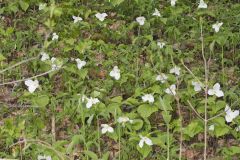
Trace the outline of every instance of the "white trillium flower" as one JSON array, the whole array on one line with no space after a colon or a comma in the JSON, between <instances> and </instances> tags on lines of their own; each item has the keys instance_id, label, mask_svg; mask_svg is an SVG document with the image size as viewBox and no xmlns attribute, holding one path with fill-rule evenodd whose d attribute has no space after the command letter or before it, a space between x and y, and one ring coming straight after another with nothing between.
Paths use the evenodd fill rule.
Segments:
<instances>
[{"instance_id":1,"label":"white trillium flower","mask_svg":"<svg viewBox=\"0 0 240 160\"><path fill-rule=\"evenodd\" d=\"M47 53L43 52L40 53L41 57L41 61L45 61L51 58L49 56Z\"/></svg>"},{"instance_id":2,"label":"white trillium flower","mask_svg":"<svg viewBox=\"0 0 240 160\"><path fill-rule=\"evenodd\" d=\"M119 66L114 66L113 70L111 71L109 75L115 79L115 80L119 80L120 78L120 71L118 67Z\"/></svg>"},{"instance_id":3,"label":"white trillium flower","mask_svg":"<svg viewBox=\"0 0 240 160\"><path fill-rule=\"evenodd\" d=\"M86 107L87 108L89 109L90 108L94 105L100 102L98 98L94 98L90 97L91 98L84 98L87 100Z\"/></svg>"},{"instance_id":4,"label":"white trillium flower","mask_svg":"<svg viewBox=\"0 0 240 160\"><path fill-rule=\"evenodd\" d=\"M47 156L43 155L45 156L38 155L38 160L52 160L51 157L52 156Z\"/></svg>"},{"instance_id":5,"label":"white trillium flower","mask_svg":"<svg viewBox=\"0 0 240 160\"><path fill-rule=\"evenodd\" d=\"M38 155L38 160L52 160L51 157L52 156L47 156L43 155L45 156Z\"/></svg>"},{"instance_id":6,"label":"white trillium flower","mask_svg":"<svg viewBox=\"0 0 240 160\"><path fill-rule=\"evenodd\" d=\"M144 18L146 17L140 16L142 17L137 17L136 20L139 24L140 25L144 25L146 19Z\"/></svg>"},{"instance_id":7,"label":"white trillium flower","mask_svg":"<svg viewBox=\"0 0 240 160\"><path fill-rule=\"evenodd\" d=\"M106 124L101 124L102 129L101 130L102 134L108 133L106 132L113 133L114 131L114 130L110 125Z\"/></svg>"},{"instance_id":8,"label":"white trillium flower","mask_svg":"<svg viewBox=\"0 0 240 160\"><path fill-rule=\"evenodd\" d=\"M200 4L199 2L198 8L205 9L207 8L207 4L203 1L205 0L200 0Z\"/></svg>"},{"instance_id":9,"label":"white trillium flower","mask_svg":"<svg viewBox=\"0 0 240 160\"><path fill-rule=\"evenodd\" d=\"M81 17L77 16L72 16L72 17L74 21L74 23L77 23L83 20Z\"/></svg>"},{"instance_id":10,"label":"white trillium flower","mask_svg":"<svg viewBox=\"0 0 240 160\"><path fill-rule=\"evenodd\" d=\"M238 115L239 117L239 110L232 111L230 107L227 105L226 104L225 111L226 113L225 118L226 122L229 122L227 123L232 122L232 120L236 118Z\"/></svg>"},{"instance_id":11,"label":"white trillium flower","mask_svg":"<svg viewBox=\"0 0 240 160\"><path fill-rule=\"evenodd\" d=\"M156 7L155 10L153 14L151 15L161 17L161 15L158 9Z\"/></svg>"},{"instance_id":12,"label":"white trillium flower","mask_svg":"<svg viewBox=\"0 0 240 160\"><path fill-rule=\"evenodd\" d=\"M172 95L176 95L176 85L174 84L172 85L168 88L165 90L165 93Z\"/></svg>"},{"instance_id":13,"label":"white trillium flower","mask_svg":"<svg viewBox=\"0 0 240 160\"><path fill-rule=\"evenodd\" d=\"M96 18L100 20L100 21L104 21L106 17L107 15L108 17L107 13L99 13L95 14Z\"/></svg>"},{"instance_id":14,"label":"white trillium flower","mask_svg":"<svg viewBox=\"0 0 240 160\"><path fill-rule=\"evenodd\" d=\"M214 24L213 23L212 27L216 33L219 32L220 28L223 24L221 21L220 23L218 22Z\"/></svg>"},{"instance_id":15,"label":"white trillium flower","mask_svg":"<svg viewBox=\"0 0 240 160\"><path fill-rule=\"evenodd\" d=\"M39 10L41 10L46 9L44 8L48 5L45 3L40 3L39 6Z\"/></svg>"},{"instance_id":16,"label":"white trillium flower","mask_svg":"<svg viewBox=\"0 0 240 160\"><path fill-rule=\"evenodd\" d=\"M165 83L168 78L164 73L160 73L158 76L157 74L156 81L160 81L161 83Z\"/></svg>"},{"instance_id":17,"label":"white trillium flower","mask_svg":"<svg viewBox=\"0 0 240 160\"><path fill-rule=\"evenodd\" d=\"M178 76L180 75L180 71L181 69L179 67L175 66L171 69L170 68L170 73L173 73Z\"/></svg>"},{"instance_id":18,"label":"white trillium flower","mask_svg":"<svg viewBox=\"0 0 240 160\"><path fill-rule=\"evenodd\" d=\"M192 85L194 86L194 90L197 92L201 91L201 90L203 86L203 84L199 82L196 82L192 81Z\"/></svg>"},{"instance_id":19,"label":"white trillium flower","mask_svg":"<svg viewBox=\"0 0 240 160\"><path fill-rule=\"evenodd\" d=\"M140 134L141 141L140 139L139 146L141 148L142 148L144 144L144 143L148 145L148 146L152 146L153 144L151 139L147 137L141 136Z\"/></svg>"},{"instance_id":20,"label":"white trillium flower","mask_svg":"<svg viewBox=\"0 0 240 160\"><path fill-rule=\"evenodd\" d=\"M52 69L53 70L57 70L62 67L61 66L60 64L57 64L57 59L54 57L52 57L51 59L52 67L51 65Z\"/></svg>"},{"instance_id":21,"label":"white trillium flower","mask_svg":"<svg viewBox=\"0 0 240 160\"><path fill-rule=\"evenodd\" d=\"M25 84L28 88L28 90L31 94L32 93L39 87L39 83L38 80L34 80L34 81L30 79L25 81Z\"/></svg>"},{"instance_id":22,"label":"white trillium flower","mask_svg":"<svg viewBox=\"0 0 240 160\"><path fill-rule=\"evenodd\" d=\"M214 125L210 125L209 127L209 131L214 131L215 127Z\"/></svg>"},{"instance_id":23,"label":"white trillium flower","mask_svg":"<svg viewBox=\"0 0 240 160\"><path fill-rule=\"evenodd\" d=\"M86 65L86 61L83 61L78 58L75 60L77 62L77 66L79 70L83 68L81 67L84 67Z\"/></svg>"},{"instance_id":24,"label":"white trillium flower","mask_svg":"<svg viewBox=\"0 0 240 160\"><path fill-rule=\"evenodd\" d=\"M154 102L154 96L151 94L146 94L143 96L142 97L143 102L147 102L152 103Z\"/></svg>"},{"instance_id":25,"label":"white trillium flower","mask_svg":"<svg viewBox=\"0 0 240 160\"><path fill-rule=\"evenodd\" d=\"M58 40L59 36L54 32L52 35L52 41L57 40Z\"/></svg>"},{"instance_id":26,"label":"white trillium flower","mask_svg":"<svg viewBox=\"0 0 240 160\"><path fill-rule=\"evenodd\" d=\"M124 124L128 122L132 123L134 121L132 120L131 120L127 117L119 117L117 121L119 122L117 123L123 123Z\"/></svg>"},{"instance_id":27,"label":"white trillium flower","mask_svg":"<svg viewBox=\"0 0 240 160\"><path fill-rule=\"evenodd\" d=\"M161 48L163 48L166 44L163 42L157 42L157 45Z\"/></svg>"},{"instance_id":28,"label":"white trillium flower","mask_svg":"<svg viewBox=\"0 0 240 160\"><path fill-rule=\"evenodd\" d=\"M171 0L171 6L175 6L177 1L178 0Z\"/></svg>"},{"instance_id":29,"label":"white trillium flower","mask_svg":"<svg viewBox=\"0 0 240 160\"><path fill-rule=\"evenodd\" d=\"M224 95L223 91L221 90L220 89L220 85L221 84L217 83L213 86L213 88L208 90L208 94L211 95L216 95L218 97L223 97Z\"/></svg>"}]
</instances>

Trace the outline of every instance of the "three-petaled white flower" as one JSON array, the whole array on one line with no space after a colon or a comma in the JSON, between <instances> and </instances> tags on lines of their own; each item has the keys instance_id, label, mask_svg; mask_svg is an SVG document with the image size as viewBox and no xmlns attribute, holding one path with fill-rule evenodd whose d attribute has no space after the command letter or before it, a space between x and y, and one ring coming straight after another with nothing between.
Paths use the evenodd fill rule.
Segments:
<instances>
[{"instance_id":1,"label":"three-petaled white flower","mask_svg":"<svg viewBox=\"0 0 240 160\"><path fill-rule=\"evenodd\" d=\"M141 16L139 17L137 17L136 20L139 24L140 25L144 25L146 19L144 18L146 17Z\"/></svg>"},{"instance_id":2,"label":"three-petaled white flower","mask_svg":"<svg viewBox=\"0 0 240 160\"><path fill-rule=\"evenodd\" d=\"M83 67L86 65L86 61L83 61L78 58L74 60L77 62L77 66L79 70L83 68L81 67Z\"/></svg>"},{"instance_id":3,"label":"three-petaled white flower","mask_svg":"<svg viewBox=\"0 0 240 160\"><path fill-rule=\"evenodd\" d=\"M225 118L226 122L229 122L227 123L232 122L232 120L236 118L239 114L239 110L232 111L230 107L227 105L226 104L225 111L226 113Z\"/></svg>"},{"instance_id":4,"label":"three-petaled white flower","mask_svg":"<svg viewBox=\"0 0 240 160\"><path fill-rule=\"evenodd\" d=\"M165 83L168 78L164 73L160 73L158 76L157 74L156 81L160 81L161 83Z\"/></svg>"},{"instance_id":5,"label":"three-petaled white flower","mask_svg":"<svg viewBox=\"0 0 240 160\"><path fill-rule=\"evenodd\" d=\"M176 1L178 0L171 0L171 6L175 6L176 5Z\"/></svg>"},{"instance_id":6,"label":"three-petaled white flower","mask_svg":"<svg viewBox=\"0 0 240 160\"><path fill-rule=\"evenodd\" d=\"M86 107L87 108L89 109L90 108L94 105L100 102L98 98L94 98L90 97L90 98L85 97L85 98L81 100L85 100L86 99L87 100Z\"/></svg>"},{"instance_id":7,"label":"three-petaled white flower","mask_svg":"<svg viewBox=\"0 0 240 160\"><path fill-rule=\"evenodd\" d=\"M39 155L38 156L38 160L52 160L51 157L52 156L47 156L43 155L45 156Z\"/></svg>"},{"instance_id":8,"label":"three-petaled white flower","mask_svg":"<svg viewBox=\"0 0 240 160\"><path fill-rule=\"evenodd\" d=\"M25 81L25 84L28 88L28 90L31 94L32 93L39 87L39 83L38 80L34 80L34 81L30 79Z\"/></svg>"},{"instance_id":9,"label":"three-petaled white flower","mask_svg":"<svg viewBox=\"0 0 240 160\"><path fill-rule=\"evenodd\" d=\"M57 40L58 40L59 36L58 37L57 33L54 32L52 35L52 41Z\"/></svg>"},{"instance_id":10,"label":"three-petaled white flower","mask_svg":"<svg viewBox=\"0 0 240 160\"><path fill-rule=\"evenodd\" d=\"M203 1L205 0L200 0L198 7L198 8L205 9L207 8L207 4Z\"/></svg>"},{"instance_id":11,"label":"three-petaled white flower","mask_svg":"<svg viewBox=\"0 0 240 160\"><path fill-rule=\"evenodd\" d=\"M196 82L192 81L192 85L194 86L194 90L197 92L201 91L201 90L203 86L203 84L199 82Z\"/></svg>"},{"instance_id":12,"label":"three-petaled white flower","mask_svg":"<svg viewBox=\"0 0 240 160\"><path fill-rule=\"evenodd\" d=\"M165 42L157 42L157 45L161 48L162 48L166 45Z\"/></svg>"},{"instance_id":13,"label":"three-petaled white flower","mask_svg":"<svg viewBox=\"0 0 240 160\"><path fill-rule=\"evenodd\" d=\"M106 17L107 15L108 17L107 13L99 13L95 14L96 18L100 20L100 21L104 21Z\"/></svg>"},{"instance_id":14,"label":"three-petaled white flower","mask_svg":"<svg viewBox=\"0 0 240 160\"><path fill-rule=\"evenodd\" d=\"M176 85L174 84L169 87L170 88L165 89L165 93L172 95L176 95Z\"/></svg>"},{"instance_id":15,"label":"three-petaled white flower","mask_svg":"<svg viewBox=\"0 0 240 160\"><path fill-rule=\"evenodd\" d=\"M161 15L158 9L156 7L155 10L153 14L151 15L161 17Z\"/></svg>"},{"instance_id":16,"label":"three-petaled white flower","mask_svg":"<svg viewBox=\"0 0 240 160\"><path fill-rule=\"evenodd\" d=\"M208 94L211 95L216 95L218 97L223 97L224 95L223 91L221 90L220 89L220 85L221 84L217 83L215 84L214 84L213 88L208 90Z\"/></svg>"},{"instance_id":17,"label":"three-petaled white flower","mask_svg":"<svg viewBox=\"0 0 240 160\"><path fill-rule=\"evenodd\" d=\"M212 125L209 126L209 130L212 131L214 131L215 127L213 123Z\"/></svg>"},{"instance_id":18,"label":"three-petaled white flower","mask_svg":"<svg viewBox=\"0 0 240 160\"><path fill-rule=\"evenodd\" d=\"M180 75L180 71L181 69L179 67L175 66L171 69L170 68L170 73L173 73L178 76Z\"/></svg>"},{"instance_id":19,"label":"three-petaled white flower","mask_svg":"<svg viewBox=\"0 0 240 160\"><path fill-rule=\"evenodd\" d=\"M51 61L52 65L51 63L52 70L58 70L60 67L61 69L61 67L60 63L59 65L56 58L54 56L53 58L52 56Z\"/></svg>"},{"instance_id":20,"label":"three-petaled white flower","mask_svg":"<svg viewBox=\"0 0 240 160\"><path fill-rule=\"evenodd\" d=\"M212 27L216 33L219 32L220 28L223 24L221 21L220 23L218 22L214 24L213 23Z\"/></svg>"},{"instance_id":21,"label":"three-petaled white flower","mask_svg":"<svg viewBox=\"0 0 240 160\"><path fill-rule=\"evenodd\" d=\"M146 94L143 96L142 97L143 102L147 102L152 103L154 102L154 96L151 94Z\"/></svg>"},{"instance_id":22,"label":"three-petaled white flower","mask_svg":"<svg viewBox=\"0 0 240 160\"><path fill-rule=\"evenodd\" d=\"M106 132L113 133L114 131L114 130L110 125L106 124L101 124L102 129L101 130L102 134L108 133Z\"/></svg>"},{"instance_id":23,"label":"three-petaled white flower","mask_svg":"<svg viewBox=\"0 0 240 160\"><path fill-rule=\"evenodd\" d=\"M119 122L117 123L122 123L123 125L128 122L132 123L134 121L128 118L130 117L119 117L117 121Z\"/></svg>"},{"instance_id":24,"label":"three-petaled white flower","mask_svg":"<svg viewBox=\"0 0 240 160\"><path fill-rule=\"evenodd\" d=\"M48 54L44 52L40 52L41 57L41 61L45 61L49 59L50 58Z\"/></svg>"},{"instance_id":25,"label":"three-petaled white flower","mask_svg":"<svg viewBox=\"0 0 240 160\"><path fill-rule=\"evenodd\" d=\"M51 156L47 156L43 155L45 156L39 155L38 156L38 160L52 160Z\"/></svg>"},{"instance_id":26,"label":"three-petaled white flower","mask_svg":"<svg viewBox=\"0 0 240 160\"><path fill-rule=\"evenodd\" d=\"M114 66L113 70L109 72L111 73L109 75L115 79L115 80L119 80L120 78L120 71L118 67L119 66Z\"/></svg>"},{"instance_id":27,"label":"three-petaled white flower","mask_svg":"<svg viewBox=\"0 0 240 160\"><path fill-rule=\"evenodd\" d=\"M40 3L39 6L39 10L41 10L46 9L44 8L48 5L45 3Z\"/></svg>"},{"instance_id":28,"label":"three-petaled white flower","mask_svg":"<svg viewBox=\"0 0 240 160\"><path fill-rule=\"evenodd\" d=\"M74 23L75 23L79 22L83 20L81 17L77 16L72 16L72 17L74 21Z\"/></svg>"},{"instance_id":29,"label":"three-petaled white flower","mask_svg":"<svg viewBox=\"0 0 240 160\"><path fill-rule=\"evenodd\" d=\"M142 148L144 144L144 143L148 145L148 146L152 146L153 144L151 139L147 137L143 136L140 135L140 139L141 138L139 142L139 147Z\"/></svg>"}]
</instances>

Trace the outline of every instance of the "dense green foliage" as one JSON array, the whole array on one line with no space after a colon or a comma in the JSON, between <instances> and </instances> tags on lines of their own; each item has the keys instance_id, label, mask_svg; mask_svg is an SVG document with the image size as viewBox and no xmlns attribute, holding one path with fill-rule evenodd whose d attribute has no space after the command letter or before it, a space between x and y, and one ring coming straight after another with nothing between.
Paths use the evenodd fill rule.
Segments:
<instances>
[{"instance_id":1,"label":"dense green foliage","mask_svg":"<svg viewBox=\"0 0 240 160\"><path fill-rule=\"evenodd\" d=\"M206 0L207 8L198 8L199 1L191 0L178 0L175 6L171 6L170 1L162 0L54 0L49 1L37 0L0 0L0 158L35 160L40 155L50 155L53 160L64 159L104 159L120 159L124 160L153 159L163 160L179 158L181 132L183 140L181 151L183 159L202 158L204 145L204 131L206 127L201 117L205 118L205 108L207 104L207 123L208 157L218 159L240 158L240 135L239 131L240 121L239 115L230 122L226 122L225 106L229 105L232 110L239 110L240 85L239 81L240 75L240 4L238 0ZM212 89L215 83L220 83L224 96L206 95L203 90ZM43 76L34 77L33 80L38 80L39 85L33 93L29 93L29 88L24 81L43 72ZM121 73L119 79L110 74L117 65ZM144 137L148 137L154 145L148 145L144 142L143 148L139 143ZM115 131L104 133L102 124L108 124ZM156 80L157 76L163 72L168 78L163 82ZM154 102L146 102L143 97L148 94L154 95ZM98 13L108 13L103 22L94 15ZM168 93L167 89L174 84L176 85L176 94ZM135 19L141 16L145 16L145 23L141 26ZM193 81L202 84L201 91L194 90ZM170 70L176 66L180 68L180 75L173 74ZM203 55L206 59L209 77L207 83ZM223 23L218 32L211 27L218 22ZM43 51L51 57L45 61L41 60ZM77 66L76 58L87 63L81 67ZM126 123L119 123L119 117L129 117ZM83 19L75 23L72 16L78 16ZM153 15L155 8L160 12L161 16ZM12 68L3 70L19 62L24 62ZM59 67L52 71L53 63ZM59 36L52 39L54 32ZM22 80L21 82L11 83L15 80ZM55 62L51 61L52 56L56 58ZM90 102L98 99L100 102ZM162 48L160 42L165 44Z\"/></svg>"}]
</instances>

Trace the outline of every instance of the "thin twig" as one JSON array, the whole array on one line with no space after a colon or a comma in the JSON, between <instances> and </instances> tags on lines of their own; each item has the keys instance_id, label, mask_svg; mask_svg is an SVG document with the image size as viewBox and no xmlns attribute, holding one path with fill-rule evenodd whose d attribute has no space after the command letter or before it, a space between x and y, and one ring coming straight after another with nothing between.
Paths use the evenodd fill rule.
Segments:
<instances>
[{"instance_id":1,"label":"thin twig","mask_svg":"<svg viewBox=\"0 0 240 160\"><path fill-rule=\"evenodd\" d=\"M192 105L188 99L187 101L189 105L195 113L201 120L205 121L204 117L203 119L202 117L195 109Z\"/></svg>"},{"instance_id":2,"label":"thin twig","mask_svg":"<svg viewBox=\"0 0 240 160\"><path fill-rule=\"evenodd\" d=\"M18 80L7 82L0 84L0 86L8 85L17 83L25 81L29 79L32 79L46 75L56 70L50 70L48 71L43 73L30 77Z\"/></svg>"},{"instance_id":3,"label":"thin twig","mask_svg":"<svg viewBox=\"0 0 240 160\"><path fill-rule=\"evenodd\" d=\"M4 73L4 72L13 68L27 62L34 60L39 58L39 56L35 56L37 57L33 57L19 62L15 64L0 71L0 74Z\"/></svg>"}]
</instances>

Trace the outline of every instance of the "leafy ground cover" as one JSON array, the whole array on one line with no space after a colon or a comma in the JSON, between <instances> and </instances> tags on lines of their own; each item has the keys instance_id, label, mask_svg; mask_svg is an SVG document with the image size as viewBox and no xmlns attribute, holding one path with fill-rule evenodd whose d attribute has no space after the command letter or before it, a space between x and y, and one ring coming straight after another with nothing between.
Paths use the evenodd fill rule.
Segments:
<instances>
[{"instance_id":1,"label":"leafy ground cover","mask_svg":"<svg viewBox=\"0 0 240 160\"><path fill-rule=\"evenodd\" d=\"M0 132L0 158L13 159L63 160L68 159L89 160L107 159L132 160L144 159L151 160L196 159L231 160L240 158L240 135L239 100L240 92L239 87L240 67L240 4L238 0L214 0L210 1L176 0L167 1L163 0L56 0L45 1L39 0L0 0Z\"/></svg>"}]
</instances>

